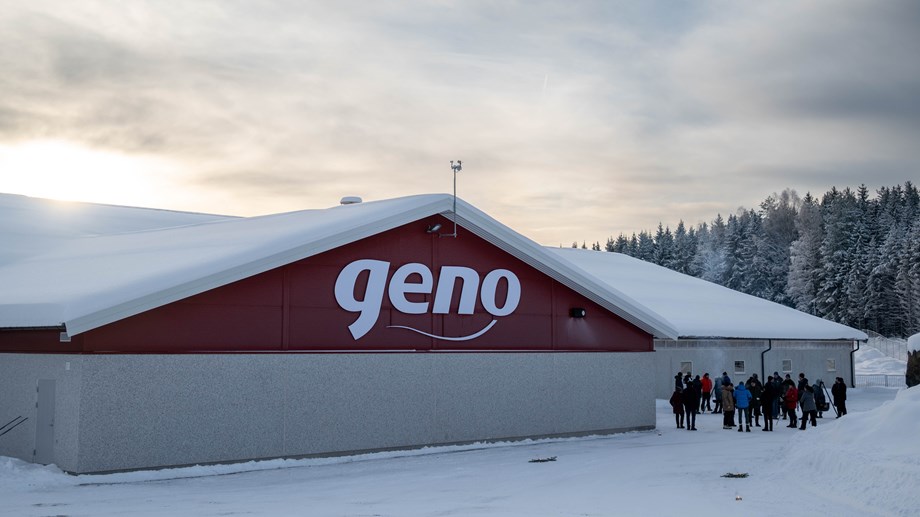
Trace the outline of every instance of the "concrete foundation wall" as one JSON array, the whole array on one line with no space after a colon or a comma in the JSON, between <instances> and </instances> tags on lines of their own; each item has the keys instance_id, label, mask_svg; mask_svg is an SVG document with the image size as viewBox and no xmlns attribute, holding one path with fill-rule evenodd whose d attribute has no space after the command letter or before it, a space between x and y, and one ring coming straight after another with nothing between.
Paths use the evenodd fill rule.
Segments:
<instances>
[{"instance_id":1,"label":"concrete foundation wall","mask_svg":"<svg viewBox=\"0 0 920 517\"><path fill-rule=\"evenodd\" d=\"M4 354L0 359L0 388L14 397L0 401L0 415L35 412L35 385L51 371L58 373L55 464L71 472L93 472L281 457L294 457L500 439L624 431L655 427L651 353L403 353L383 354L86 355L70 357L71 370L63 370L68 357L33 354ZM36 432L32 426L14 440L0 439L0 454L30 460Z\"/></svg>"},{"instance_id":2,"label":"concrete foundation wall","mask_svg":"<svg viewBox=\"0 0 920 517\"><path fill-rule=\"evenodd\" d=\"M852 386L850 353L854 347L850 341L773 341L771 350L763 354L764 374L761 373L761 354L769 348L767 340L683 340L675 341L655 340L655 398L668 399L674 390L674 376L680 370L682 362L692 362L692 374L701 376L708 371L713 378L725 371L734 383L748 379L755 372L762 381L775 371L783 375L788 373L797 381L799 372L803 372L812 384L821 378L830 389L835 377L843 377L848 386ZM745 361L744 373L735 373L734 361ZM783 360L791 360L791 371L783 371ZM834 362L834 370L828 370L828 359Z\"/></svg>"},{"instance_id":3,"label":"concrete foundation wall","mask_svg":"<svg viewBox=\"0 0 920 517\"><path fill-rule=\"evenodd\" d=\"M0 354L0 426L20 416L28 419L0 437L0 454L33 462L36 446L36 426L38 419L37 400L38 380L55 380L55 397L53 437L53 455L61 464L76 465L79 434L82 367L82 355Z\"/></svg>"}]
</instances>

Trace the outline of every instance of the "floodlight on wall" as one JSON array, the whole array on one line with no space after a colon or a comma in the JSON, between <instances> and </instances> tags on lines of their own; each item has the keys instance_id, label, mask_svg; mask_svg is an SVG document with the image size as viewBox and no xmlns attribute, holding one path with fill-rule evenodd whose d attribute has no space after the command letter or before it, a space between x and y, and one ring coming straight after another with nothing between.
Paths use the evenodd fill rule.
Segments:
<instances>
[{"instance_id":1,"label":"floodlight on wall","mask_svg":"<svg viewBox=\"0 0 920 517\"><path fill-rule=\"evenodd\" d=\"M429 225L426 230L426 233L431 234L433 234L437 232L441 229L442 225L439 223L434 223L436 224Z\"/></svg>"},{"instance_id":2,"label":"floodlight on wall","mask_svg":"<svg viewBox=\"0 0 920 517\"><path fill-rule=\"evenodd\" d=\"M586 309L582 308L571 308L570 311L570 317L575 318L585 318L586 316Z\"/></svg>"}]
</instances>

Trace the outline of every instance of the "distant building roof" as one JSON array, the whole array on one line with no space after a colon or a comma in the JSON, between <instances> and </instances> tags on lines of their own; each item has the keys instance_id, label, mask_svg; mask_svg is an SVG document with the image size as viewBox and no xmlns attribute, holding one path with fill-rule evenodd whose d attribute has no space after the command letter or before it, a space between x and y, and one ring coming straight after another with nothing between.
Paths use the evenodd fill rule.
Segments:
<instances>
[{"instance_id":1,"label":"distant building roof","mask_svg":"<svg viewBox=\"0 0 920 517\"><path fill-rule=\"evenodd\" d=\"M861 331L778 304L621 254L566 248L550 248L552 252L582 269L602 282L611 285L668 320L682 338L782 339L819 340L864 340L868 337Z\"/></svg>"}]
</instances>

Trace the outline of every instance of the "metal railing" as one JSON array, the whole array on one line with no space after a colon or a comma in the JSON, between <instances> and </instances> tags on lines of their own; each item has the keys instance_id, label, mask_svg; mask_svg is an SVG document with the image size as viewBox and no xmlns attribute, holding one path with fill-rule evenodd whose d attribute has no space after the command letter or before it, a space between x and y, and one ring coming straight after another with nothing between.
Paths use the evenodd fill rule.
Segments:
<instances>
[{"instance_id":1,"label":"metal railing","mask_svg":"<svg viewBox=\"0 0 920 517\"><path fill-rule=\"evenodd\" d=\"M855 377L855 387L859 388L868 387L883 387L906 388L906 379L905 375L895 375L873 374L863 375L857 374Z\"/></svg>"},{"instance_id":2,"label":"metal railing","mask_svg":"<svg viewBox=\"0 0 920 517\"><path fill-rule=\"evenodd\" d=\"M874 347L882 353L887 356L903 361L907 361L907 340L898 338L888 338L871 331L866 331L870 339L866 342L866 346Z\"/></svg>"}]
</instances>

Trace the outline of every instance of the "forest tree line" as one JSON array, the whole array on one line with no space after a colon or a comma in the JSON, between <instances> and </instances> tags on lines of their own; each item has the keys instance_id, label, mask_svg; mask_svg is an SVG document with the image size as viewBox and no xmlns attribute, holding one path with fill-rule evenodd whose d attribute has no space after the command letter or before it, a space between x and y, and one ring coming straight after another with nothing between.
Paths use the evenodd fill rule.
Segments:
<instances>
[{"instance_id":1,"label":"forest tree line","mask_svg":"<svg viewBox=\"0 0 920 517\"><path fill-rule=\"evenodd\" d=\"M609 238L605 246L595 243L591 248L625 254L856 328L874 331L889 337L904 337L920 332L920 195L916 186L907 181L904 186L882 187L873 198L865 184L854 190L833 188L819 199L808 193L801 199L793 189L769 196L757 209L740 209L726 219L719 215L711 222L688 228L681 220L674 230L660 224L654 234L646 231Z\"/></svg>"}]
</instances>

